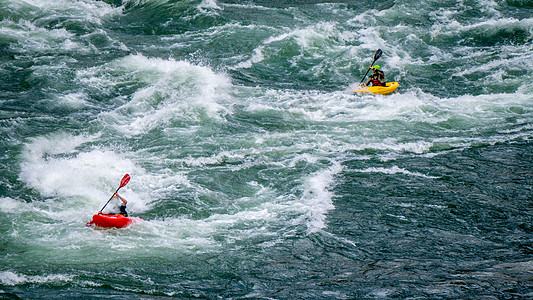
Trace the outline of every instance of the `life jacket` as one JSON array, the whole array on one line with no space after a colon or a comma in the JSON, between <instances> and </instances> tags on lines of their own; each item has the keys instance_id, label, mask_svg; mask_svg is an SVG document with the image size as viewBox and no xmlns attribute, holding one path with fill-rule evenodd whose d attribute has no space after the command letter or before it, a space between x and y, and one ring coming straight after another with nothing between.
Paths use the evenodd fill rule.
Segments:
<instances>
[{"instance_id":1,"label":"life jacket","mask_svg":"<svg viewBox=\"0 0 533 300\"><path fill-rule=\"evenodd\" d=\"M112 212L106 212L102 214L106 215L121 215L127 217L128 217L128 214L126 210L126 206L125 205L121 205L118 207L119 211L118 213L115 206L111 211Z\"/></svg>"},{"instance_id":2,"label":"life jacket","mask_svg":"<svg viewBox=\"0 0 533 300\"><path fill-rule=\"evenodd\" d=\"M377 73L372 75L372 86L384 86L386 85L384 77L384 73L383 72L378 70Z\"/></svg>"},{"instance_id":3,"label":"life jacket","mask_svg":"<svg viewBox=\"0 0 533 300\"><path fill-rule=\"evenodd\" d=\"M117 214L127 217L128 215L128 213L126 211L126 207L125 205L121 205L119 209L120 209L120 213Z\"/></svg>"}]
</instances>

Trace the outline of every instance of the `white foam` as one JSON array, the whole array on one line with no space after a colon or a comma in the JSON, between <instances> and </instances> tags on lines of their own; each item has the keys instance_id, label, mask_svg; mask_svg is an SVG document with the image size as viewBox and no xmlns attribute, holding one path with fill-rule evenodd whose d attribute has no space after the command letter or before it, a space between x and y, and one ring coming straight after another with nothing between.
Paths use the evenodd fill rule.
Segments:
<instances>
[{"instance_id":1,"label":"white foam","mask_svg":"<svg viewBox=\"0 0 533 300\"><path fill-rule=\"evenodd\" d=\"M10 271L2 271L0 274L0 282L5 285L12 286L23 284L33 283L37 283L41 284L46 283L71 282L74 276L70 275L55 274L42 276L40 275L35 276L20 274Z\"/></svg>"},{"instance_id":2,"label":"white foam","mask_svg":"<svg viewBox=\"0 0 533 300\"><path fill-rule=\"evenodd\" d=\"M359 171L359 172L366 173L380 173L392 175L395 174L404 174L406 175L420 177L432 179L436 179L440 177L438 177L426 175L418 172L412 172L403 168L396 166L389 167L391 168L375 167L367 168Z\"/></svg>"},{"instance_id":3,"label":"white foam","mask_svg":"<svg viewBox=\"0 0 533 300\"><path fill-rule=\"evenodd\" d=\"M9 213L16 212L21 210L26 206L25 203L16 200L9 197L1 197L0 200L0 211L4 212L5 213Z\"/></svg>"},{"instance_id":4,"label":"white foam","mask_svg":"<svg viewBox=\"0 0 533 300\"><path fill-rule=\"evenodd\" d=\"M5 20L1 22L3 26L0 29L0 33L5 36L18 40L19 44L19 47L23 48L29 52L37 51L46 52L54 50L60 52L64 52L64 48L66 50L78 49L76 50L80 51L88 50L85 47L78 43L73 41L74 35L62 28L58 29L51 29L41 28L36 26L30 22L25 20L19 20L17 24L9 20Z\"/></svg>"},{"instance_id":5,"label":"white foam","mask_svg":"<svg viewBox=\"0 0 533 300\"><path fill-rule=\"evenodd\" d=\"M200 9L210 9L221 10L221 9L218 5L217 1L213 0L202 0L202 1L199 6Z\"/></svg>"},{"instance_id":6,"label":"white foam","mask_svg":"<svg viewBox=\"0 0 533 300\"><path fill-rule=\"evenodd\" d=\"M82 213L86 213L85 209L80 211L80 207L92 209L109 197L124 174L129 173L145 174L143 170L135 165L131 160L110 150L102 149L92 149L81 152L78 148L95 139L97 136L74 136L64 133L59 133L31 139L30 143L26 144L22 154L20 179L30 187L36 189L43 197L52 197L64 203L58 206L54 206L53 210L48 212L52 216L60 218L71 216L75 217ZM126 192L123 196L132 198L132 207L142 208L145 203L134 194L130 194Z\"/></svg>"},{"instance_id":7,"label":"white foam","mask_svg":"<svg viewBox=\"0 0 533 300\"><path fill-rule=\"evenodd\" d=\"M327 212L335 208L332 201L333 194L330 190L335 181L334 176L342 171L342 165L335 163L329 168L315 173L304 180L302 202L293 204L296 206L303 205L304 207L303 215L309 232L316 232L326 227L325 221Z\"/></svg>"},{"instance_id":8,"label":"white foam","mask_svg":"<svg viewBox=\"0 0 533 300\"><path fill-rule=\"evenodd\" d=\"M31 53L36 51L48 53L52 52L59 53L76 51L88 53L95 50L95 48L85 45L78 38L74 33L71 33L64 28L52 28L44 27L33 21L35 19L42 22L41 14L48 18L63 18L67 15L74 20L80 20L100 26L102 25L102 19L109 16L122 13L121 8L116 7L114 8L105 2L97 1L68 1L60 0L54 1L28 0L19 2L13 1L9 1L9 8L14 11L31 11L32 21L21 19L16 23L8 19L1 21L0 33L11 37L18 40L18 47L23 48L26 52ZM92 34L104 35L108 38L107 33L102 30L98 30Z\"/></svg>"},{"instance_id":9,"label":"white foam","mask_svg":"<svg viewBox=\"0 0 533 300\"><path fill-rule=\"evenodd\" d=\"M263 53L265 46L260 46L256 48L255 48L251 56L248 60L240 62L235 66L229 68L231 69L249 68L256 64L266 59Z\"/></svg>"},{"instance_id":10,"label":"white foam","mask_svg":"<svg viewBox=\"0 0 533 300\"><path fill-rule=\"evenodd\" d=\"M0 282L5 285L11 285L11 286L27 282L27 277L23 275L20 275L10 271L2 271L4 272L0 272Z\"/></svg>"},{"instance_id":11,"label":"white foam","mask_svg":"<svg viewBox=\"0 0 533 300\"><path fill-rule=\"evenodd\" d=\"M64 11L68 11L68 15L72 16L85 17L86 20L97 24L101 24L101 18L105 16L118 14L122 13L122 7L113 7L105 2L80 0L76 1L62 0L49 1L45 0L24 0L23 2L39 9L49 11L50 14L57 13Z\"/></svg>"},{"instance_id":12,"label":"white foam","mask_svg":"<svg viewBox=\"0 0 533 300\"><path fill-rule=\"evenodd\" d=\"M108 90L117 85L129 84L133 81L145 85L138 89L125 104L113 111L104 113L99 117L102 122L110 125L124 134L133 135L144 133L155 128L165 128L167 124L178 121L195 123L201 121L204 115L215 120L223 120L219 117L229 112L230 98L227 89L231 86L229 78L223 74L217 74L207 67L194 65L188 62L171 59L148 58L142 55L130 55L101 67L94 68L78 73L80 81L101 89Z\"/></svg>"},{"instance_id":13,"label":"white foam","mask_svg":"<svg viewBox=\"0 0 533 300\"><path fill-rule=\"evenodd\" d=\"M77 93L72 93L64 95L59 96L57 100L59 100L58 103L54 103L53 105L57 105L63 108L67 108L75 110L78 110L87 107L91 106L86 99L87 99L87 95L81 92L75 92Z\"/></svg>"}]
</instances>

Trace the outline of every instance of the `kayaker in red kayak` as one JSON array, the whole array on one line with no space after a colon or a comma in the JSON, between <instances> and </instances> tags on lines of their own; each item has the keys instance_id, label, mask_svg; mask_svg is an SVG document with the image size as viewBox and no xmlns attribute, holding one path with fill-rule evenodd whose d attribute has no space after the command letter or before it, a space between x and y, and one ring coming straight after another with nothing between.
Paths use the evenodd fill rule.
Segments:
<instances>
[{"instance_id":1,"label":"kayaker in red kayak","mask_svg":"<svg viewBox=\"0 0 533 300\"><path fill-rule=\"evenodd\" d=\"M136 217L128 217L128 213L126 212L126 208L127 200L118 194L119 189L125 186L130 180L130 177L127 173L122 179L120 185L117 189L112 196L97 214L93 215L93 220L89 222L85 225L88 227L95 225L98 227L107 228L123 228L131 224L141 221L143 219ZM117 204L110 214L107 210L104 214L103 211L104 209L112 199L117 198L122 202L119 208L119 212L116 211Z\"/></svg>"},{"instance_id":2,"label":"kayaker in red kayak","mask_svg":"<svg viewBox=\"0 0 533 300\"><path fill-rule=\"evenodd\" d=\"M386 84L384 72L383 73L380 69L380 66L376 65L370 68L373 68L373 73L366 82L364 86L368 86L371 82L372 84L372 86L386 86Z\"/></svg>"},{"instance_id":3,"label":"kayaker in red kayak","mask_svg":"<svg viewBox=\"0 0 533 300\"><path fill-rule=\"evenodd\" d=\"M128 215L126 208L127 200L125 199L116 192L112 198L119 198L122 202L122 203L119 208L119 212L118 213L110 212L103 213L102 211L99 211L98 214L103 215L121 215L127 217Z\"/></svg>"}]
</instances>

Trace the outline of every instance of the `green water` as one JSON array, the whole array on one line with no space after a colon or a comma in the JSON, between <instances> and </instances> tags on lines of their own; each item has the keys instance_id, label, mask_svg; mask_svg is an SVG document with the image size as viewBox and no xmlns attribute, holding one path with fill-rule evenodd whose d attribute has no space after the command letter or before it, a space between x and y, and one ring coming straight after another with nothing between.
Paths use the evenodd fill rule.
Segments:
<instances>
[{"instance_id":1,"label":"green water","mask_svg":"<svg viewBox=\"0 0 533 300\"><path fill-rule=\"evenodd\" d=\"M4 298L73 298L300 299L475 298L520 299L533 294L532 232L533 134L533 4L529 1L363 1L356 3L345 1L90 1L0 0L0 173L0 295ZM127 172L132 179L120 192L128 201L129 214L145 220L124 229L99 229L84 226L106 202ZM353 94L378 48L384 52L378 61L388 80L401 83L391 96Z\"/></svg>"}]
</instances>

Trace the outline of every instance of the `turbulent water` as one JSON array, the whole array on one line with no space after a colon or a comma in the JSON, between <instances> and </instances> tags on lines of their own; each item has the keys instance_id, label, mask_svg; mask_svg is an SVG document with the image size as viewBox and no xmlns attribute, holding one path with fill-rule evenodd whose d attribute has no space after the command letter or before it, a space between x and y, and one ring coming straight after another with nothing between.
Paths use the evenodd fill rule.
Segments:
<instances>
[{"instance_id":1,"label":"turbulent water","mask_svg":"<svg viewBox=\"0 0 533 300\"><path fill-rule=\"evenodd\" d=\"M533 2L529 0L358 1L72 0L0 0L0 298L94 298L307 299L456 298L513 299L533 297ZM132 179L119 193L127 199L129 214L145 220L124 229L99 229L84 226L107 201L126 172ZM389 80L401 83L397 91L387 96L352 93L368 69L378 48L384 52L377 62Z\"/></svg>"}]
</instances>

